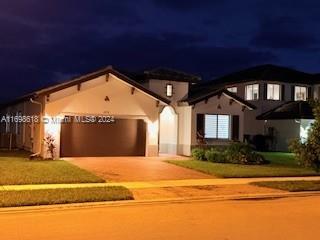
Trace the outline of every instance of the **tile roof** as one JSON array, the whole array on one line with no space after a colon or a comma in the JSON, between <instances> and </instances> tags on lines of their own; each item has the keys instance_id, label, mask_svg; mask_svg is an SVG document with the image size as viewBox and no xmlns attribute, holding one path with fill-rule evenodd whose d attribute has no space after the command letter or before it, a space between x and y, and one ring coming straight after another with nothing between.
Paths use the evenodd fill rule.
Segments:
<instances>
[{"instance_id":1,"label":"tile roof","mask_svg":"<svg viewBox=\"0 0 320 240\"><path fill-rule=\"evenodd\" d=\"M314 119L312 108L308 102L306 101L290 101L260 115L255 119L260 120L276 120L295 119Z\"/></svg>"},{"instance_id":2,"label":"tile roof","mask_svg":"<svg viewBox=\"0 0 320 240\"><path fill-rule=\"evenodd\" d=\"M187 102L189 105L193 105L197 103L208 99L212 97L224 94L224 95L249 108L250 109L256 109L256 106L243 99L235 94L230 92L223 88L219 88L221 89L215 89L210 92L209 92L206 94L199 95L195 95L191 97L186 97L186 98L181 100L180 102Z\"/></svg>"},{"instance_id":3,"label":"tile roof","mask_svg":"<svg viewBox=\"0 0 320 240\"><path fill-rule=\"evenodd\" d=\"M183 100L193 99L207 94L221 88L225 88L226 85L232 85L230 84L240 83L259 80L269 80L282 82L312 84L317 83L316 78L320 84L320 74L311 74L307 73L284 67L274 65L270 64L261 65L250 68L232 73L215 79L197 84L190 87L189 94Z\"/></svg>"},{"instance_id":4,"label":"tile roof","mask_svg":"<svg viewBox=\"0 0 320 240\"><path fill-rule=\"evenodd\" d=\"M2 105L2 107L6 107L6 106L18 103L40 95L47 95L54 92L79 84L110 73L140 90L157 99L165 103L169 104L170 100L167 99L148 89L136 81L132 79L126 75L118 71L111 66L106 67L101 69L81 76L72 79L67 81L44 88L38 90L28 94L9 102Z\"/></svg>"}]
</instances>

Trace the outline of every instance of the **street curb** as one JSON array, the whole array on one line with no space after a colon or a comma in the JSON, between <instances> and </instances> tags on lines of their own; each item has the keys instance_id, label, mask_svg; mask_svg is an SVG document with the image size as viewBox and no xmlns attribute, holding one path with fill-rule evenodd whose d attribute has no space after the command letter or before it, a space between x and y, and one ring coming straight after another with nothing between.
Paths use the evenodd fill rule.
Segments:
<instances>
[{"instance_id":1,"label":"street curb","mask_svg":"<svg viewBox=\"0 0 320 240\"><path fill-rule=\"evenodd\" d=\"M169 180L147 181L120 182L93 183L86 183L64 184L45 184L23 185L0 185L0 191L6 191L33 190L66 188L99 187L117 186L121 186L125 187L129 189L143 189L152 188L175 187L198 186L207 186L211 185L215 186L222 185L234 185L249 184L253 182L278 181L320 181L320 176L312 177L274 177L252 178L220 178L216 179L212 178L206 179L191 179Z\"/></svg>"},{"instance_id":2,"label":"street curb","mask_svg":"<svg viewBox=\"0 0 320 240\"><path fill-rule=\"evenodd\" d=\"M320 191L317 192L313 191L309 191L307 192L293 192L281 193L259 194L235 195L214 196L200 197L177 198L173 198L150 200L131 200L119 201L97 202L78 203L64 204L49 205L33 206L13 207L5 208L0 208L0 214L28 213L41 212L57 211L66 210L72 210L87 209L107 207L119 207L147 205L160 204L179 204L196 202L221 201L254 200L268 200L284 198L293 197L305 197L320 196Z\"/></svg>"}]
</instances>

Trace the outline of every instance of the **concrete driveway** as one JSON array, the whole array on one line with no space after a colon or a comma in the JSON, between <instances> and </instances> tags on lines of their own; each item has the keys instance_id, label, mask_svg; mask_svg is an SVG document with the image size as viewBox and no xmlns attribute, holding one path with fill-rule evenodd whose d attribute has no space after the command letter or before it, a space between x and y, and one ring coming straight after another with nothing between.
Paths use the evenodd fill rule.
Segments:
<instances>
[{"instance_id":1,"label":"concrete driveway","mask_svg":"<svg viewBox=\"0 0 320 240\"><path fill-rule=\"evenodd\" d=\"M177 166L164 162L164 160L171 159L184 159L181 157L86 157L84 158L66 158L64 159L80 167L92 172L108 181L113 181L117 182L122 181L143 181L166 180L191 179L199 179L204 178L206 179L214 177L195 171Z\"/></svg>"}]
</instances>

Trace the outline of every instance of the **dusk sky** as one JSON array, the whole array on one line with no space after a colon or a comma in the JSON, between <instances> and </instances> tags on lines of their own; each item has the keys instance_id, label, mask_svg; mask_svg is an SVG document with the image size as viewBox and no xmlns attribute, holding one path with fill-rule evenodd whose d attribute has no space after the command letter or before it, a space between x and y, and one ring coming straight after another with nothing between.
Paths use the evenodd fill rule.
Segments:
<instances>
[{"instance_id":1,"label":"dusk sky","mask_svg":"<svg viewBox=\"0 0 320 240\"><path fill-rule=\"evenodd\" d=\"M44 86L65 80L109 65L128 70L140 70L160 66L174 68L199 75L206 80L240 69L260 64L269 63L286 66L313 73L320 72L320 13L320 1L311 0L251 0L247 1L231 0L180 0L121 0L115 1L99 0L0 0L0 52L1 100L7 100Z\"/></svg>"}]
</instances>

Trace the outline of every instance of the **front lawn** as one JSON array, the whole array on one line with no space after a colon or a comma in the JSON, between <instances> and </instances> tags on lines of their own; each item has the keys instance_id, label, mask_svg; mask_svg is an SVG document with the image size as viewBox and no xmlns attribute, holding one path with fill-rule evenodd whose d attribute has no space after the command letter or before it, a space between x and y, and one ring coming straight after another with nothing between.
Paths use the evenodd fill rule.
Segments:
<instances>
[{"instance_id":1,"label":"front lawn","mask_svg":"<svg viewBox=\"0 0 320 240\"><path fill-rule=\"evenodd\" d=\"M320 191L320 181L270 181L266 182L255 182L250 184L262 187L266 187L270 188L283 190L291 192L311 191Z\"/></svg>"},{"instance_id":2,"label":"front lawn","mask_svg":"<svg viewBox=\"0 0 320 240\"><path fill-rule=\"evenodd\" d=\"M104 180L91 173L72 164L65 161L59 160L51 161L53 160L28 160L28 153L19 151L15 152L0 151L0 185L10 185L33 184L47 184L70 183L92 183L105 182Z\"/></svg>"},{"instance_id":3,"label":"front lawn","mask_svg":"<svg viewBox=\"0 0 320 240\"><path fill-rule=\"evenodd\" d=\"M212 175L217 177L226 178L242 178L246 177L250 178L255 177L272 177L307 176L311 176L320 175L320 174L311 169L303 168L297 165L293 155L288 153L267 152L269 153L261 153L266 159L270 161L270 164L264 165L240 165L236 164L214 163L209 162L205 161L191 160L171 160L167 162L183 167L192 169Z\"/></svg>"},{"instance_id":4,"label":"front lawn","mask_svg":"<svg viewBox=\"0 0 320 240\"><path fill-rule=\"evenodd\" d=\"M28 206L41 205L62 204L73 203L94 202L109 201L128 200L132 200L133 196L131 192L124 187L118 186L110 187L70 188L60 189L31 190L13 191L0 191L0 207L9 207Z\"/></svg>"}]
</instances>

